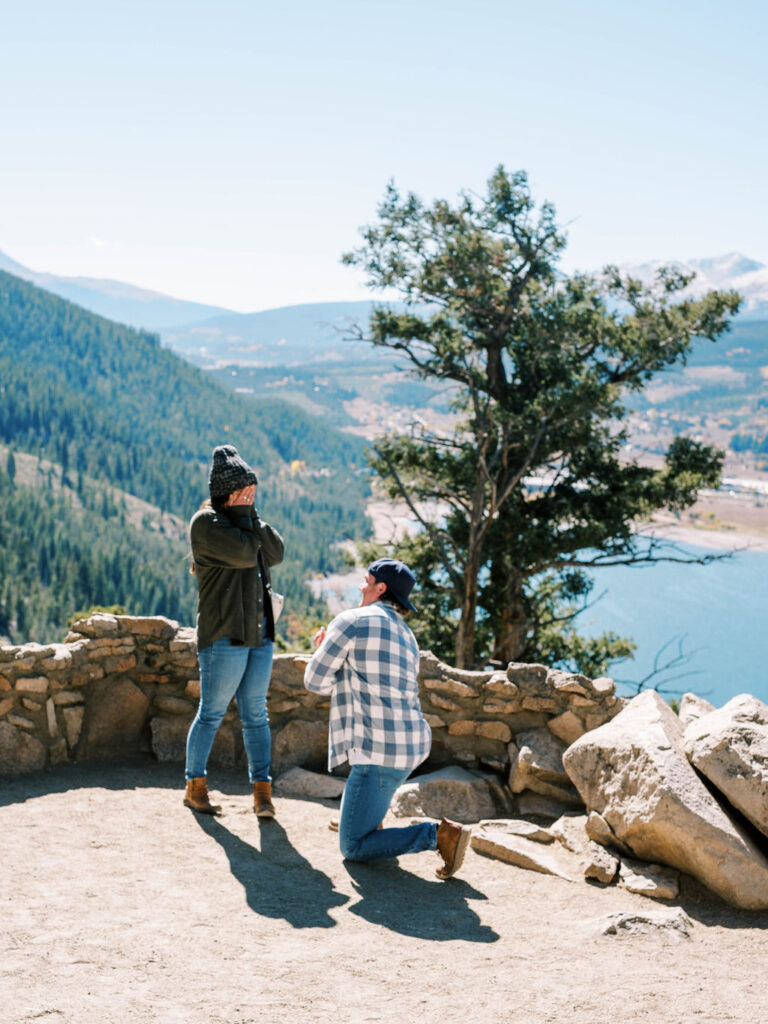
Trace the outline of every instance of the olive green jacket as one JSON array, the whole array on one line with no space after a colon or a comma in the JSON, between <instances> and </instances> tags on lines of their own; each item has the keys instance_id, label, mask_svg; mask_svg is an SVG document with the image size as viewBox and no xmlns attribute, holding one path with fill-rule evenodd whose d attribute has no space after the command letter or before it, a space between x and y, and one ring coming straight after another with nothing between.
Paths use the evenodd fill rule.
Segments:
<instances>
[{"instance_id":1,"label":"olive green jacket","mask_svg":"<svg viewBox=\"0 0 768 1024\"><path fill-rule=\"evenodd\" d=\"M225 637L249 647L263 646L264 639L275 639L270 600L265 602L266 592L271 586L268 568L283 561L284 545L279 533L261 520L253 506L232 506L220 512L209 506L199 509L190 522L190 539L199 592L197 623L198 651Z\"/></svg>"}]
</instances>

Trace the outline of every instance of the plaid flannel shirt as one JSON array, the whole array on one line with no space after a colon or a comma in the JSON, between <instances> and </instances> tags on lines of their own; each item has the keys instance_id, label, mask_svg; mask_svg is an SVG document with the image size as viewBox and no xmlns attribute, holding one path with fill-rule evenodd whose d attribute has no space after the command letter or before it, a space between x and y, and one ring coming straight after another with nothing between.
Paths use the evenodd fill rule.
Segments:
<instances>
[{"instance_id":1,"label":"plaid flannel shirt","mask_svg":"<svg viewBox=\"0 0 768 1024\"><path fill-rule=\"evenodd\" d=\"M327 629L325 638L306 667L303 685L311 691L332 695L329 723L329 770L344 761L352 750L358 751L379 766L412 770L428 756L431 745L431 731L421 712L418 685L419 651L415 638L399 613L389 604L378 601L370 605L345 611L333 619Z\"/></svg>"}]
</instances>

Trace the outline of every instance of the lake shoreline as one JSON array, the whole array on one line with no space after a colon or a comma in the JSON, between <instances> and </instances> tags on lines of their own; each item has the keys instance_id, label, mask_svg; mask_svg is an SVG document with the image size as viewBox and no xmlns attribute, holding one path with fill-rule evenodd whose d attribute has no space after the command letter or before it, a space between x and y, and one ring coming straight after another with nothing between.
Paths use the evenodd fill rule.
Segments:
<instances>
[{"instance_id":1,"label":"lake shoreline","mask_svg":"<svg viewBox=\"0 0 768 1024\"><path fill-rule=\"evenodd\" d=\"M724 530L673 523L662 523L654 522L640 532L647 536L652 536L696 547L743 552L768 552L768 536L737 530Z\"/></svg>"}]
</instances>

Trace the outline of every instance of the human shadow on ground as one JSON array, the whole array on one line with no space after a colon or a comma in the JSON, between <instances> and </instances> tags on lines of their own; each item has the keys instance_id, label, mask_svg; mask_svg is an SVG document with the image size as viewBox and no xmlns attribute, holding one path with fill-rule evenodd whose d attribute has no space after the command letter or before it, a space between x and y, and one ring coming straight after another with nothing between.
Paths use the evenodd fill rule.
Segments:
<instances>
[{"instance_id":1,"label":"human shadow on ground","mask_svg":"<svg viewBox=\"0 0 768 1024\"><path fill-rule=\"evenodd\" d=\"M231 832L218 818L199 815L195 815L196 823L222 847L228 858L232 874L244 888L248 905L254 913L267 917L284 919L295 928L329 928L338 924L329 914L329 909L348 903L349 897L335 890L331 879L321 871L315 868L292 846L284 829L276 820L260 821L260 850Z\"/></svg>"},{"instance_id":2,"label":"human shadow on ground","mask_svg":"<svg viewBox=\"0 0 768 1024\"><path fill-rule=\"evenodd\" d=\"M487 900L486 896L460 878L427 880L401 868L396 861L380 861L374 864L345 861L344 865L352 880L355 890L361 897L360 901L349 908L349 912L368 921L404 935L437 941L460 940L485 943L496 942L501 937L491 927L482 924L477 914L468 904L468 900Z\"/></svg>"}]
</instances>

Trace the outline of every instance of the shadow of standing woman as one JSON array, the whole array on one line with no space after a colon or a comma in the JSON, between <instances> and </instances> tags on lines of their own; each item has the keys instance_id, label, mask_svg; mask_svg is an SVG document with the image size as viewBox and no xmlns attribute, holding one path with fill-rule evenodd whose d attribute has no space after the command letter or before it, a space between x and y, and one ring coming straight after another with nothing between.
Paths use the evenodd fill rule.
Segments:
<instances>
[{"instance_id":1,"label":"shadow of standing woman","mask_svg":"<svg viewBox=\"0 0 768 1024\"><path fill-rule=\"evenodd\" d=\"M244 888L248 905L253 912L261 916L284 919L295 928L332 928L338 923L328 914L330 909L347 903L349 897L336 891L330 878L312 866L292 845L285 831L276 820L260 825L261 850L238 837L223 825L219 819L195 815L195 820L203 830L221 846L228 858L232 874Z\"/></svg>"}]
</instances>

